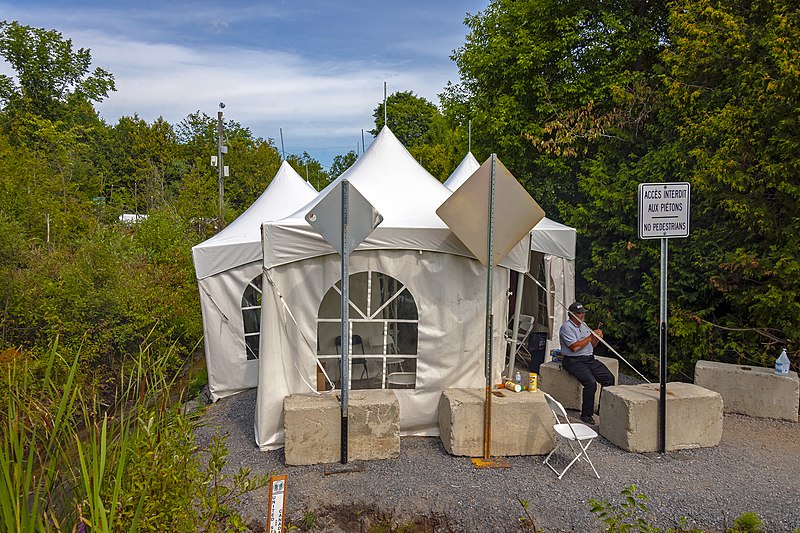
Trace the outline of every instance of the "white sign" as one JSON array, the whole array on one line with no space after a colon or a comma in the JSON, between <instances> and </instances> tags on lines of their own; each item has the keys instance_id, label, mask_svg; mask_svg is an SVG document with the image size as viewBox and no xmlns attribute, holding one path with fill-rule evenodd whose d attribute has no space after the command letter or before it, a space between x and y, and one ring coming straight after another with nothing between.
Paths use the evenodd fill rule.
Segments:
<instances>
[{"instance_id":1,"label":"white sign","mask_svg":"<svg viewBox=\"0 0 800 533\"><path fill-rule=\"evenodd\" d=\"M639 237L643 239L670 238L688 237L689 233L690 209L690 184L686 182L674 182L670 183L639 183Z\"/></svg>"},{"instance_id":2,"label":"white sign","mask_svg":"<svg viewBox=\"0 0 800 533\"><path fill-rule=\"evenodd\" d=\"M268 533L283 533L284 527L284 518L286 499L286 486L288 475L280 475L278 476L272 476L269 481L269 497L268 520Z\"/></svg>"}]
</instances>

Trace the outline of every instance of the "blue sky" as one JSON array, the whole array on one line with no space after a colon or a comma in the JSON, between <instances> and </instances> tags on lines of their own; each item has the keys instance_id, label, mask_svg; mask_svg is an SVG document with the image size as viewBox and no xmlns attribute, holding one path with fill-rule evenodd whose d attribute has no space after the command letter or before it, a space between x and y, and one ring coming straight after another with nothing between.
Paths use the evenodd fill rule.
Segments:
<instances>
[{"instance_id":1,"label":"blue sky","mask_svg":"<svg viewBox=\"0 0 800 533\"><path fill-rule=\"evenodd\" d=\"M226 104L225 115L251 129L256 136L274 139L279 149L281 128L287 154L307 151L327 166L335 155L357 149L362 131L374 128L372 111L382 99L384 81L389 93L410 90L438 104L437 96L449 81L458 82L458 70L448 56L463 43L468 29L463 23L466 14L484 10L489 0L441 0L390 2L349 0L186 2L157 1L117 2L113 0L73 2L38 0L0 1L0 18L59 31L77 47L91 48L94 64L113 72L118 90L96 107L109 123L133 113L150 122L161 115L173 125L197 109L215 117L220 100ZM0 71L8 73L11 69L0 61ZM371 137L365 132L367 146Z\"/></svg>"}]
</instances>

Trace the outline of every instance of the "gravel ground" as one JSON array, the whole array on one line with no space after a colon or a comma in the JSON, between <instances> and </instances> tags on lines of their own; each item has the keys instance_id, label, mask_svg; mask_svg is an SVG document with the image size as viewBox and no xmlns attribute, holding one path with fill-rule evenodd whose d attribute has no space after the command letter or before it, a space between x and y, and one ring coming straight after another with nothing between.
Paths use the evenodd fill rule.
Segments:
<instances>
[{"instance_id":1,"label":"gravel ground","mask_svg":"<svg viewBox=\"0 0 800 533\"><path fill-rule=\"evenodd\" d=\"M676 527L684 516L687 526L709 531L725 531L742 512L757 512L769 532L795 531L800 524L800 424L725 414L722 441L718 447L657 454L626 453L601 437L590 447L590 455L602 479L596 479L587 464L577 463L560 482L539 456L508 457L509 469L475 469L468 458L448 455L438 438L402 437L399 459L392 460L306 466L285 466L283 450L261 452L255 447L253 425L256 391L248 391L208 406L203 416L206 425L197 432L200 444L208 443L214 433L228 434L229 470L247 466L256 474L288 474L287 497L287 516L289 523L299 526L306 512L316 516L314 531L365 531L370 515L401 525L426 516L426 525L414 531L491 532L520 531L519 519L525 513L518 499L526 500L535 525L545 531L599 531L602 525L591 512L587 501L592 498L620 503L620 490L633 484L649 497L647 521L660 527ZM239 509L254 530L264 531L268 494L265 488L245 496Z\"/></svg>"}]
</instances>

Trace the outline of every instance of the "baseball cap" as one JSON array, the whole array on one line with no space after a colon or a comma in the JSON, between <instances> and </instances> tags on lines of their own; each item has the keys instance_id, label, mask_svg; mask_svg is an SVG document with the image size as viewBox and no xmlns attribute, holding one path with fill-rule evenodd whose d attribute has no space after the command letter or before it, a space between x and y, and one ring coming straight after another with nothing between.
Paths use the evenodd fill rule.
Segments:
<instances>
[{"instance_id":1,"label":"baseball cap","mask_svg":"<svg viewBox=\"0 0 800 533\"><path fill-rule=\"evenodd\" d=\"M580 303L576 302L574 302L568 307L569 311L576 314L581 313L586 313L587 311L585 307Z\"/></svg>"}]
</instances>

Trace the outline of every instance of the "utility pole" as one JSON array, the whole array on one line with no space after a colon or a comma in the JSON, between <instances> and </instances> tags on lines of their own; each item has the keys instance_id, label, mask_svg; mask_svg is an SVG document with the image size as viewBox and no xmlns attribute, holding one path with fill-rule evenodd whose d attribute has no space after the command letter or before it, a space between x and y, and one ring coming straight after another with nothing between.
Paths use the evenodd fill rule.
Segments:
<instances>
[{"instance_id":1,"label":"utility pole","mask_svg":"<svg viewBox=\"0 0 800 533\"><path fill-rule=\"evenodd\" d=\"M223 112L222 110L226 105L220 101L219 106L217 131L218 129L218 157L217 161L218 175L218 199L219 213L218 217L220 229L221 229L225 226L224 213L224 180L226 167L224 166L223 159L223 154L227 153L227 147L223 145Z\"/></svg>"}]
</instances>

